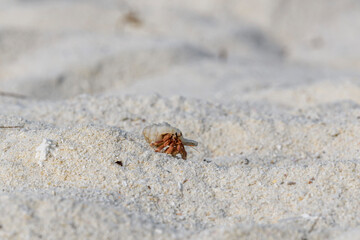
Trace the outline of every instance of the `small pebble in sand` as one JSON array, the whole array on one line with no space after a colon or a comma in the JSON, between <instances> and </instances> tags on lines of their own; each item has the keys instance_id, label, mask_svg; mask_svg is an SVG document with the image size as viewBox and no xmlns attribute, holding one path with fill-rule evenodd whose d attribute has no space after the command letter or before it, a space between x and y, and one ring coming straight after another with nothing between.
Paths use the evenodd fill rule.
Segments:
<instances>
[{"instance_id":1,"label":"small pebble in sand","mask_svg":"<svg viewBox=\"0 0 360 240\"><path fill-rule=\"evenodd\" d=\"M55 141L48 139L44 138L42 142L36 149L36 158L40 159L39 160L39 165L42 166L44 161L53 153L57 146L57 144Z\"/></svg>"},{"instance_id":2,"label":"small pebble in sand","mask_svg":"<svg viewBox=\"0 0 360 240\"><path fill-rule=\"evenodd\" d=\"M116 161L115 163L121 166L123 166L123 162L121 161Z\"/></svg>"}]
</instances>

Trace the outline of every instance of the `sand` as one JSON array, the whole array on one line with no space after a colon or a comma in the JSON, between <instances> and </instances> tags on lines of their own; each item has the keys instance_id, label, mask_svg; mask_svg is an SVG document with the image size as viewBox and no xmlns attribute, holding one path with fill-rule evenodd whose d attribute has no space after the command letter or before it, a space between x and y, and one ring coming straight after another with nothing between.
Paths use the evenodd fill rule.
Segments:
<instances>
[{"instance_id":1,"label":"sand","mask_svg":"<svg viewBox=\"0 0 360 240\"><path fill-rule=\"evenodd\" d=\"M182 1L174 4L164 0L152 1L9 1L3 0L0 7L0 239L319 239L360 239L360 162L359 158L360 114L360 49L354 39L359 33L353 32L349 25L356 25L360 19L358 2L350 0L335 4L320 0L271 1ZM148 125L165 121L180 129L185 137L200 142L196 148L187 147L188 160L156 152L147 144L141 132ZM299 14L298 9L308 14Z\"/></svg>"}]
</instances>

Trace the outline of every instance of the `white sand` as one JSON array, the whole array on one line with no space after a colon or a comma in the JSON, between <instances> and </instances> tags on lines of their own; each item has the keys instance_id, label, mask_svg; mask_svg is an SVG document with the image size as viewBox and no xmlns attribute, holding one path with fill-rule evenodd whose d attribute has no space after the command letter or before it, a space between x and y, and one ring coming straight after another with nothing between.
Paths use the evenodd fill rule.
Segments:
<instances>
[{"instance_id":1,"label":"white sand","mask_svg":"<svg viewBox=\"0 0 360 240\"><path fill-rule=\"evenodd\" d=\"M348 0L336 5L323 1L251 1L182 1L176 4L163 0L151 1L5 1L0 2L0 126L16 126L20 128L0 128L0 239L303 239L360 239L360 139L360 48L352 40L360 34L348 28L349 23L355 25L360 21L360 7L356 0ZM152 151L140 133L146 125L166 121L182 130L185 137L199 141L199 147L189 148L187 161ZM306 16L297 13L296 9L307 12ZM19 94L26 97L8 95Z\"/></svg>"}]
</instances>

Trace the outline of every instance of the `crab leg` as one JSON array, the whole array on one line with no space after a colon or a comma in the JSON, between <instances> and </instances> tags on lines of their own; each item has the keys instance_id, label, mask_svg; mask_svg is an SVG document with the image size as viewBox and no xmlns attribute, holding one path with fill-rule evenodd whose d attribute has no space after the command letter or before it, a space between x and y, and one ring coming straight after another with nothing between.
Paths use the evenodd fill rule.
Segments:
<instances>
[{"instance_id":1,"label":"crab leg","mask_svg":"<svg viewBox=\"0 0 360 240\"><path fill-rule=\"evenodd\" d=\"M162 139L163 140L160 140L156 142L151 143L150 145L153 146L157 147L161 145L166 141L170 139L172 136L171 134L165 134Z\"/></svg>"},{"instance_id":2,"label":"crab leg","mask_svg":"<svg viewBox=\"0 0 360 240\"><path fill-rule=\"evenodd\" d=\"M185 150L184 146L181 142L179 145L178 143L177 150L181 155L182 157L182 159L186 160L187 156L187 154Z\"/></svg>"},{"instance_id":3,"label":"crab leg","mask_svg":"<svg viewBox=\"0 0 360 240\"><path fill-rule=\"evenodd\" d=\"M163 138L162 141L166 141L170 139L172 136L173 135L169 133L164 135L163 134Z\"/></svg>"},{"instance_id":4,"label":"crab leg","mask_svg":"<svg viewBox=\"0 0 360 240\"><path fill-rule=\"evenodd\" d=\"M173 154L173 152L175 145L175 144L176 143L172 142L169 147L165 152L165 153L170 154L174 155Z\"/></svg>"},{"instance_id":5,"label":"crab leg","mask_svg":"<svg viewBox=\"0 0 360 240\"><path fill-rule=\"evenodd\" d=\"M155 150L156 152L160 152L160 151L171 143L171 139L170 139L165 142Z\"/></svg>"}]
</instances>

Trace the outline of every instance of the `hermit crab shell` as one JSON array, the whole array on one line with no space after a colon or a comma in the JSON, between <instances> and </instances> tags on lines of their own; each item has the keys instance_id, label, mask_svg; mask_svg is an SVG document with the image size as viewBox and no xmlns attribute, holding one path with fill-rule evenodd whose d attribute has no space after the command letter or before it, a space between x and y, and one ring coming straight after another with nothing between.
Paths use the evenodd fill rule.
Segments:
<instances>
[{"instance_id":1,"label":"hermit crab shell","mask_svg":"<svg viewBox=\"0 0 360 240\"><path fill-rule=\"evenodd\" d=\"M177 128L173 127L169 124L165 122L157 124L153 124L144 128L143 133L145 140L150 144L156 142L161 141L164 135L169 133L171 134L175 134L179 137L183 144L183 145L192 146L197 146L198 144L197 142L189 139L187 139L182 136L182 132Z\"/></svg>"}]
</instances>

